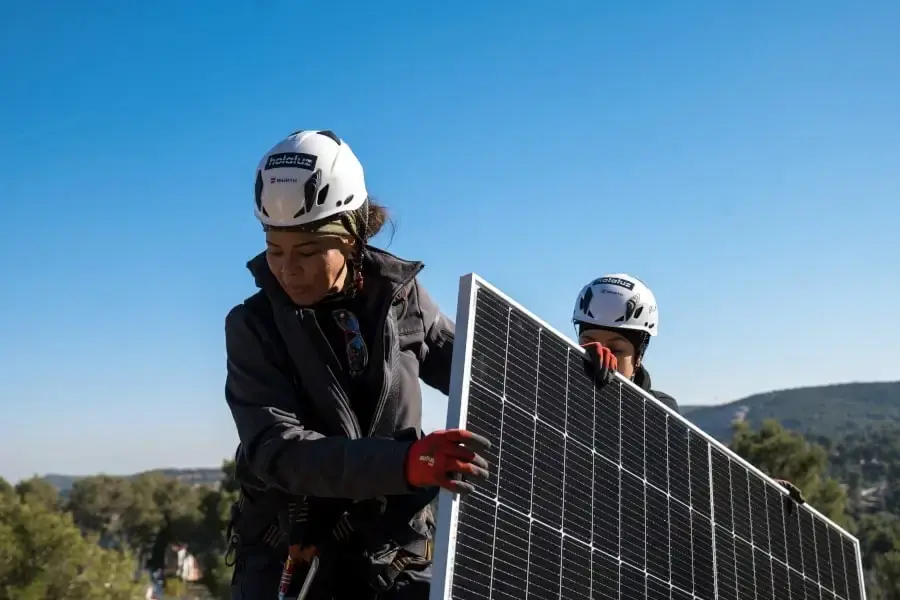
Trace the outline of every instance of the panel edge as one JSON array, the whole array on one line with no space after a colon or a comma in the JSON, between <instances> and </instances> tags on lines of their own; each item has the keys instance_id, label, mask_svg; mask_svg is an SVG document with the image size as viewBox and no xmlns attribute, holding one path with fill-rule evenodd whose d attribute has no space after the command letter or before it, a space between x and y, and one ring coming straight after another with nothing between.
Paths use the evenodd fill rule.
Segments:
<instances>
[{"instance_id":1,"label":"panel edge","mask_svg":"<svg viewBox=\"0 0 900 600\"><path fill-rule=\"evenodd\" d=\"M861 550L861 545L858 538L853 537L852 539L855 549L855 558L857 565L858 576L860 592L860 596L862 600L867 600L867 594L865 578L862 561Z\"/></svg>"},{"instance_id":2,"label":"panel edge","mask_svg":"<svg viewBox=\"0 0 900 600\"><path fill-rule=\"evenodd\" d=\"M460 277L455 324L457 334L454 339L450 385L449 389L446 428L465 428L467 420L468 397L473 335L476 291L482 281L474 272ZM429 600L448 600L451 596L459 504L458 495L441 489L438 504L438 517L435 530L434 555Z\"/></svg>"}]
</instances>

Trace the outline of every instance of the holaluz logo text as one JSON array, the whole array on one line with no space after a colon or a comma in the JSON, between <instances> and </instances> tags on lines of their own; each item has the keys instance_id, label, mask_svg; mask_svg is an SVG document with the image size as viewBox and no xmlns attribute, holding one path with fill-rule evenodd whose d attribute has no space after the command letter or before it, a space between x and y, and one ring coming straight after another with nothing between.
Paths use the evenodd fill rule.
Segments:
<instances>
[{"instance_id":1,"label":"holaluz logo text","mask_svg":"<svg viewBox=\"0 0 900 600\"><path fill-rule=\"evenodd\" d=\"M271 154L266 161L264 170L289 167L290 168L299 168L309 170L314 170L317 160L316 156L304 153L288 152Z\"/></svg>"},{"instance_id":2,"label":"holaluz logo text","mask_svg":"<svg viewBox=\"0 0 900 600\"><path fill-rule=\"evenodd\" d=\"M622 287L630 290L634 290L634 283L630 281L621 278L615 277L602 277L594 281L592 285L610 285Z\"/></svg>"}]
</instances>

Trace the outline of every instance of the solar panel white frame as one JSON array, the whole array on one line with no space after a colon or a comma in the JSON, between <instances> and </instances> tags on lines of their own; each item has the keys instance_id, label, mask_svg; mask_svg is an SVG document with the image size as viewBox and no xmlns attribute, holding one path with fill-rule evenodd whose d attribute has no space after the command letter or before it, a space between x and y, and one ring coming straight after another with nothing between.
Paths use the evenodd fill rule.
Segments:
<instances>
[{"instance_id":1,"label":"solar panel white frame","mask_svg":"<svg viewBox=\"0 0 900 600\"><path fill-rule=\"evenodd\" d=\"M577 352L582 353L584 349L475 273L471 273L460 278L456 320L456 332L446 428L465 428L467 421L469 390L475 322L477 293L480 288L488 291L536 323L541 330L553 335ZM443 489L440 494L436 532L432 582L429 600L447 600L451 599L456 551L458 518L461 498ZM717 448L729 458L775 487L784 496L787 492L770 477L717 440L707 434L628 380L617 374L618 381L624 386L629 386L666 411L671 418L677 419L691 431L700 435L709 445L710 485L710 517L714 524L715 514L712 506L714 497L712 447ZM861 600L865 600L866 596L859 541L844 529L831 521L812 506L804 505L802 510L810 512L852 542L854 548ZM713 552L713 578L717 577L715 545L716 531L713 524L712 538ZM492 465L495 475L497 465Z\"/></svg>"}]
</instances>

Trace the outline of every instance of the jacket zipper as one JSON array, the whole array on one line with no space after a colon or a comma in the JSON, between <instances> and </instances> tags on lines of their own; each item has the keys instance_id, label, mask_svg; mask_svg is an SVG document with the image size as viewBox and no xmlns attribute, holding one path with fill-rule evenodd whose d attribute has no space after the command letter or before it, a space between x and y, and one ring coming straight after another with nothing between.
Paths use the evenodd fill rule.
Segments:
<instances>
[{"instance_id":1,"label":"jacket zipper","mask_svg":"<svg viewBox=\"0 0 900 600\"><path fill-rule=\"evenodd\" d=\"M386 403L389 390L389 379L393 375L389 372L393 368L388 366L386 358L387 353L394 343L392 331L384 332L393 303L393 297L387 312L380 326L382 332L382 336L386 338L383 344L385 347L381 358L383 374L382 373L381 388L377 404L373 413L368 434L368 437L372 437L382 416ZM390 343L390 347L387 347L387 343Z\"/></svg>"},{"instance_id":2,"label":"jacket zipper","mask_svg":"<svg viewBox=\"0 0 900 600\"><path fill-rule=\"evenodd\" d=\"M297 310L297 315L302 324L306 318L303 313L307 312L320 336L320 340L329 350L334 360L334 366L340 367L340 362L333 348L329 342L320 325L314 311L309 311ZM343 393L337 398L350 417L350 423L353 429L353 433L357 439L361 437L361 427L355 414L352 409L347 393L340 381L337 381L339 387Z\"/></svg>"},{"instance_id":3,"label":"jacket zipper","mask_svg":"<svg viewBox=\"0 0 900 600\"><path fill-rule=\"evenodd\" d=\"M372 437L382 416L389 391L389 379L392 375L391 370L386 359L388 353L393 348L394 338L394 331L388 328L386 337L385 335L385 328L394 303L399 295L423 268L419 267L410 279L405 282L393 291L391 299L382 315L379 327L376 331L381 331L386 338L383 345L381 358L383 373L380 395L373 414L368 434L368 437Z\"/></svg>"},{"instance_id":4,"label":"jacket zipper","mask_svg":"<svg viewBox=\"0 0 900 600\"><path fill-rule=\"evenodd\" d=\"M341 365L340 361L337 355L327 337L322 329L314 312L310 312L310 316L325 345L329 350L333 358L336 365Z\"/></svg>"}]
</instances>

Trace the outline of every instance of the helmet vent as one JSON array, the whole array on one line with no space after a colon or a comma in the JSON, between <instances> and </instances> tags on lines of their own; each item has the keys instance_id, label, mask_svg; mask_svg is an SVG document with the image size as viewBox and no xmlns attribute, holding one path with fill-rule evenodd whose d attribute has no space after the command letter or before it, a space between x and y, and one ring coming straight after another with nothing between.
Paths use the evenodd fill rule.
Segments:
<instances>
[{"instance_id":1,"label":"helmet vent","mask_svg":"<svg viewBox=\"0 0 900 600\"><path fill-rule=\"evenodd\" d=\"M589 316L589 317L593 317L593 314L591 313L590 306L594 293L592 287L588 287L584 294L582 296L579 307L581 312Z\"/></svg>"},{"instance_id":2,"label":"helmet vent","mask_svg":"<svg viewBox=\"0 0 900 600\"><path fill-rule=\"evenodd\" d=\"M318 134L329 138L333 140L338 146L342 145L342 142L334 132L330 130L317 131Z\"/></svg>"},{"instance_id":3,"label":"helmet vent","mask_svg":"<svg viewBox=\"0 0 900 600\"><path fill-rule=\"evenodd\" d=\"M328 193L330 184L327 184L321 188L318 193L316 204L321 206L325 203Z\"/></svg>"},{"instance_id":4,"label":"helmet vent","mask_svg":"<svg viewBox=\"0 0 900 600\"><path fill-rule=\"evenodd\" d=\"M296 218L305 214L310 211L317 200L320 185L322 177L322 173L320 169L317 169L307 180L304 185L304 196L305 204L297 212L293 217Z\"/></svg>"},{"instance_id":5,"label":"helmet vent","mask_svg":"<svg viewBox=\"0 0 900 600\"><path fill-rule=\"evenodd\" d=\"M258 169L255 184L255 200L256 206L258 211L263 212L264 210L262 204L262 193L264 184L261 172Z\"/></svg>"}]
</instances>

